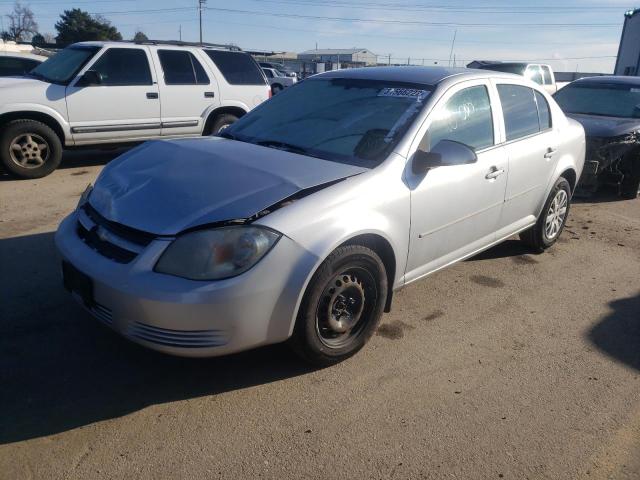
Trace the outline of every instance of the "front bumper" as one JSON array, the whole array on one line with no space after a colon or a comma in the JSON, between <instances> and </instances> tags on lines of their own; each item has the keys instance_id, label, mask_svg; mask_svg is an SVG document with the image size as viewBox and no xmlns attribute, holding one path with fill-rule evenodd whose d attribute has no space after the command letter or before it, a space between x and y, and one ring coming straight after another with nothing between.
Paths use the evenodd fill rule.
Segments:
<instances>
[{"instance_id":1,"label":"front bumper","mask_svg":"<svg viewBox=\"0 0 640 480\"><path fill-rule=\"evenodd\" d=\"M282 237L267 255L250 270L237 277L216 281L194 281L154 272L153 267L170 241L155 239L129 263L118 263L98 253L81 240L77 233L77 211L61 222L54 240L62 258L90 278L93 284L93 301L84 305L97 319L129 339L150 348L179 356L217 356L284 341L291 335L302 290L319 259L285 236Z\"/></svg>"}]
</instances>

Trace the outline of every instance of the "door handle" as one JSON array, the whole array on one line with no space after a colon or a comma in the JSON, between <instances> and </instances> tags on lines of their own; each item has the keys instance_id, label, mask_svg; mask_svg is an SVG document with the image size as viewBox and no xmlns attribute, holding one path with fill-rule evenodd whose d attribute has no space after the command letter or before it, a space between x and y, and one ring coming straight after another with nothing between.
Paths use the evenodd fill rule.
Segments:
<instances>
[{"instance_id":1,"label":"door handle","mask_svg":"<svg viewBox=\"0 0 640 480\"><path fill-rule=\"evenodd\" d=\"M204 97L207 98L214 98L215 96L214 92L210 91L206 91L205 93L204 91Z\"/></svg>"},{"instance_id":2,"label":"door handle","mask_svg":"<svg viewBox=\"0 0 640 480\"><path fill-rule=\"evenodd\" d=\"M147 92L146 95L147 99L158 99L159 97L158 93L156 92Z\"/></svg>"},{"instance_id":3,"label":"door handle","mask_svg":"<svg viewBox=\"0 0 640 480\"><path fill-rule=\"evenodd\" d=\"M486 179L491 180L498 178L501 175L505 172L504 169L498 169L497 167L493 166L490 170L485 176Z\"/></svg>"},{"instance_id":4,"label":"door handle","mask_svg":"<svg viewBox=\"0 0 640 480\"><path fill-rule=\"evenodd\" d=\"M546 153L544 154L544 158L547 159L551 159L556 152L557 150L553 148L549 147L551 148L548 148Z\"/></svg>"}]
</instances>

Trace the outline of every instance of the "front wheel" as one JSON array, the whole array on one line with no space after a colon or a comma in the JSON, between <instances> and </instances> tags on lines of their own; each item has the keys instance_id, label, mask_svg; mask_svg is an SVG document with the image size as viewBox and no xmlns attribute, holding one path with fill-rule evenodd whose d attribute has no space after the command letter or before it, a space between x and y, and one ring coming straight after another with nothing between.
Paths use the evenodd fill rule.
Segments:
<instances>
[{"instance_id":1,"label":"front wheel","mask_svg":"<svg viewBox=\"0 0 640 480\"><path fill-rule=\"evenodd\" d=\"M15 120L10 122L4 127L0 137L0 160L7 172L19 178L30 179L40 178L50 174L60 164L62 157L62 144L58 136L49 126L34 120Z\"/></svg>"},{"instance_id":2,"label":"front wheel","mask_svg":"<svg viewBox=\"0 0 640 480\"><path fill-rule=\"evenodd\" d=\"M620 186L620 194L622 198L627 199L635 199L638 195L640 188L640 173L634 173L632 174L625 174L622 182Z\"/></svg>"},{"instance_id":3,"label":"front wheel","mask_svg":"<svg viewBox=\"0 0 640 480\"><path fill-rule=\"evenodd\" d=\"M379 256L371 249L358 245L349 245L337 248L322 264L313 276L303 297L290 345L303 359L317 366L328 366L339 362L353 355L363 347L377 328L382 315L387 295L388 287L385 268Z\"/></svg>"},{"instance_id":4,"label":"front wheel","mask_svg":"<svg viewBox=\"0 0 640 480\"><path fill-rule=\"evenodd\" d=\"M534 226L520 234L520 239L526 244L535 250L541 252L550 247L557 241L565 225L569 211L571 199L571 188L566 178L560 177L556 182L550 193L540 216Z\"/></svg>"}]
</instances>

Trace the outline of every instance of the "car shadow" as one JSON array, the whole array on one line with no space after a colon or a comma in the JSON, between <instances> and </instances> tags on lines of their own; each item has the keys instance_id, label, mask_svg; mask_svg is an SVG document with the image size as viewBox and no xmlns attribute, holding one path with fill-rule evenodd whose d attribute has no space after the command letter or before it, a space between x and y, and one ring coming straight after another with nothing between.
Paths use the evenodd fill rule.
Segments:
<instances>
[{"instance_id":1,"label":"car shadow","mask_svg":"<svg viewBox=\"0 0 640 480\"><path fill-rule=\"evenodd\" d=\"M537 253L522 242L518 240L513 239L511 240L507 240L499 244L468 259L467 261L472 261L492 260L501 258L518 257L524 255L535 254Z\"/></svg>"},{"instance_id":2,"label":"car shadow","mask_svg":"<svg viewBox=\"0 0 640 480\"><path fill-rule=\"evenodd\" d=\"M620 362L635 369L640 371L640 292L635 296L616 300L608 304L613 311L594 326L587 335L589 339L598 349Z\"/></svg>"},{"instance_id":3,"label":"car shadow","mask_svg":"<svg viewBox=\"0 0 640 480\"><path fill-rule=\"evenodd\" d=\"M60 270L53 243L53 232L0 240L1 289L0 330L0 445L58 433L107 419L117 418L151 405L216 394L277 381L309 373L314 370L300 361L283 346L273 346L227 357L203 359L190 359L167 356L143 348L129 342L94 320L75 303L61 286Z\"/></svg>"}]
</instances>

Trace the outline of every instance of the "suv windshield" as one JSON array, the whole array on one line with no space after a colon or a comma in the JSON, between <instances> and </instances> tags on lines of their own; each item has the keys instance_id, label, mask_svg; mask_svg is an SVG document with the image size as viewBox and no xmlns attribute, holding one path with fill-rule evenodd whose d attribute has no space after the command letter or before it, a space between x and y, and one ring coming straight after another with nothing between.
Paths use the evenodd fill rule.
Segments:
<instances>
[{"instance_id":1,"label":"suv windshield","mask_svg":"<svg viewBox=\"0 0 640 480\"><path fill-rule=\"evenodd\" d=\"M100 49L100 47L77 46L75 47L69 47L62 50L32 70L31 75L48 82L64 84L68 83L77 73Z\"/></svg>"},{"instance_id":2,"label":"suv windshield","mask_svg":"<svg viewBox=\"0 0 640 480\"><path fill-rule=\"evenodd\" d=\"M246 115L223 132L221 136L242 141L295 152L328 160L359 165L372 168L385 159L402 137L423 107L432 90L429 86L385 81L353 79L325 79L319 78L301 82L279 94Z\"/></svg>"},{"instance_id":3,"label":"suv windshield","mask_svg":"<svg viewBox=\"0 0 640 480\"><path fill-rule=\"evenodd\" d=\"M564 112L569 113L595 115L628 118L640 118L640 87L621 84L578 84L566 86L553 96Z\"/></svg>"}]
</instances>

